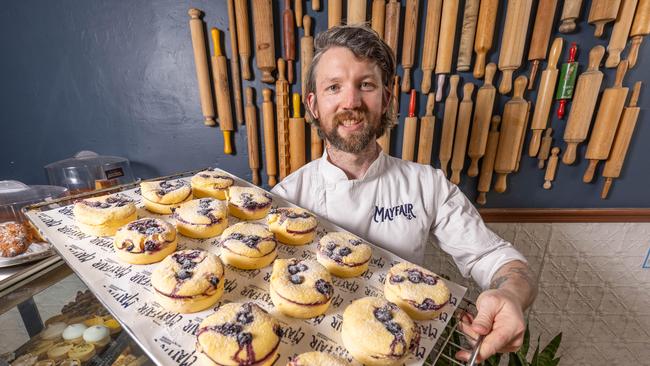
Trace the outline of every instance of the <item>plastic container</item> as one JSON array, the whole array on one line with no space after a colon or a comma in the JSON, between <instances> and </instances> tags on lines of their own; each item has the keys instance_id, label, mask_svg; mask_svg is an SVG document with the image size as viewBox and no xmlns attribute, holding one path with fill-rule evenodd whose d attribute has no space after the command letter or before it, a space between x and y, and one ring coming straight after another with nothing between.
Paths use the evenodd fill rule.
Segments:
<instances>
[{"instance_id":1,"label":"plastic container","mask_svg":"<svg viewBox=\"0 0 650 366\"><path fill-rule=\"evenodd\" d=\"M46 200L52 200L67 195L68 189L63 187L46 185L39 185L29 186L17 181L9 180L7 181L0 181L0 223L11 221L22 222L25 220L21 213L21 208L27 205L40 202Z\"/></svg>"}]
</instances>

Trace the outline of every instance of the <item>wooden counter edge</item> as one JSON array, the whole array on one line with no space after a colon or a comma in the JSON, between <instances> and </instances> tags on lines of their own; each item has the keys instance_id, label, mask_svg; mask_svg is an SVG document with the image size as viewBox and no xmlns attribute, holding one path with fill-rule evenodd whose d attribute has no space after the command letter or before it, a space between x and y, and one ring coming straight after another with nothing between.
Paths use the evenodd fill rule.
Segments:
<instances>
[{"instance_id":1,"label":"wooden counter edge","mask_svg":"<svg viewBox=\"0 0 650 366\"><path fill-rule=\"evenodd\" d=\"M616 208L598 209L594 208L580 209L538 209L516 208L501 209L499 208L486 208L478 210L485 222L490 223L573 223L616 222L624 223L635 222L650 222L650 208Z\"/></svg>"}]
</instances>

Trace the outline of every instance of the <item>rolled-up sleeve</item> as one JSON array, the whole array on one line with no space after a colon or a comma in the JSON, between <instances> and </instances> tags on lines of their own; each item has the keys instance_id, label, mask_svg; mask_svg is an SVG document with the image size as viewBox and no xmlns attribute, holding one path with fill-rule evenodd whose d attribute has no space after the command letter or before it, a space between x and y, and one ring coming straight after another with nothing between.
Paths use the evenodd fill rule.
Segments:
<instances>
[{"instance_id":1,"label":"rolled-up sleeve","mask_svg":"<svg viewBox=\"0 0 650 366\"><path fill-rule=\"evenodd\" d=\"M461 191L457 187L443 178L437 186L440 187L434 199L437 205L435 219L432 226L432 233L443 251L452 256L463 277L471 276L483 289L487 289L493 276L500 267L509 262L517 260L527 262L524 256L514 248L512 244L499 237L486 226L477 210Z\"/></svg>"}]
</instances>

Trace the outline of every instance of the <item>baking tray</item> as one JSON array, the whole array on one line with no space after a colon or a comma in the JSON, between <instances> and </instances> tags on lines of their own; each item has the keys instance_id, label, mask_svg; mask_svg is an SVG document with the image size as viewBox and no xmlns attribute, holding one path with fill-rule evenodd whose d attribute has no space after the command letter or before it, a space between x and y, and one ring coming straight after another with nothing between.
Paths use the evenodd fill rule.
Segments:
<instances>
[{"instance_id":1,"label":"baking tray","mask_svg":"<svg viewBox=\"0 0 650 366\"><path fill-rule=\"evenodd\" d=\"M305 320L288 318L274 310L268 294L268 282L272 266L260 270L244 271L227 266L224 295L213 308L193 314L180 314L165 310L155 301L150 285L150 275L156 265L132 265L119 262L113 252L112 238L97 238L82 233L74 224L72 205L79 199L117 193L128 196L135 200L139 217L156 217L171 221L169 216L150 213L142 206L138 182L25 207L22 211L95 295L154 362L161 365L193 365L197 359L195 349L195 333L200 322L223 303L234 301L254 301L279 319L284 331L276 365L284 365L294 354L314 350L325 351L343 356L356 365L339 340L343 309L354 299L366 296L383 296L383 280L391 265L404 260L387 251L373 245L373 255L367 272L355 279L339 279L333 276L335 293L331 306L323 316ZM420 345L406 361L407 366L423 365L427 359L463 299L466 289L460 285L447 281L452 293L451 301L436 320L417 322L421 335ZM279 245L278 258L315 258L316 243L327 232L344 230L320 217L317 236L313 243L300 247ZM219 254L219 237L200 240L179 236L179 249L200 248ZM187 180L201 169L148 180ZM274 207L295 206L272 194ZM225 171L220 171L233 177L236 185L249 186L253 185ZM229 216L230 225L241 220Z\"/></svg>"}]
</instances>

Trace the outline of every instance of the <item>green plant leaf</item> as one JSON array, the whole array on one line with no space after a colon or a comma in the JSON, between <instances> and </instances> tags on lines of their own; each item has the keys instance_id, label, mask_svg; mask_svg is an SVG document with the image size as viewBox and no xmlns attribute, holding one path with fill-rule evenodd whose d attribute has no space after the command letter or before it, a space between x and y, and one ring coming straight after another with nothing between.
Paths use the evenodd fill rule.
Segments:
<instances>
[{"instance_id":1,"label":"green plant leaf","mask_svg":"<svg viewBox=\"0 0 650 366\"><path fill-rule=\"evenodd\" d=\"M554 337L548 345L544 348L540 354L540 365L544 366L549 365L554 361L556 353L559 347L562 337L562 333L560 333Z\"/></svg>"},{"instance_id":2,"label":"green plant leaf","mask_svg":"<svg viewBox=\"0 0 650 366\"><path fill-rule=\"evenodd\" d=\"M523 342L521 347L519 351L520 352L522 353L524 357L527 357L527 354L529 349L530 341L530 337L529 324L527 321Z\"/></svg>"},{"instance_id":3,"label":"green plant leaf","mask_svg":"<svg viewBox=\"0 0 650 366\"><path fill-rule=\"evenodd\" d=\"M540 366L539 353L539 343L540 339L538 336L538 340L536 348L533 355L532 360L530 364L532 366Z\"/></svg>"},{"instance_id":4,"label":"green plant leaf","mask_svg":"<svg viewBox=\"0 0 650 366\"><path fill-rule=\"evenodd\" d=\"M502 355L498 353L493 355L484 361L485 364L489 366L498 366L500 362L501 356Z\"/></svg>"}]
</instances>

